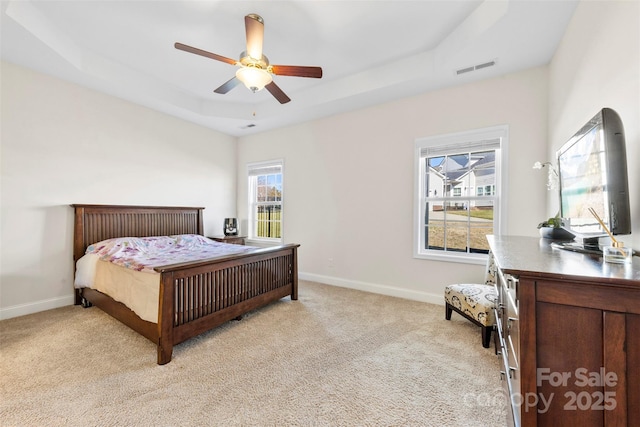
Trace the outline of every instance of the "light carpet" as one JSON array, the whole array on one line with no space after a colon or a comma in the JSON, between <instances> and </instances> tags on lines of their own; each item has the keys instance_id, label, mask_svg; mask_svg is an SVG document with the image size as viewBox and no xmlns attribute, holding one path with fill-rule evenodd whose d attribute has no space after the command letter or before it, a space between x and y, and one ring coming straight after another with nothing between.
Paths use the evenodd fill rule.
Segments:
<instances>
[{"instance_id":1,"label":"light carpet","mask_svg":"<svg viewBox=\"0 0 640 427\"><path fill-rule=\"evenodd\" d=\"M451 321L444 320L444 307L375 294L301 281L298 302L287 298L245 315L241 321L232 321L175 347L172 361L163 367L156 364L156 346L97 308L65 307L0 322L0 424L4 426L472 426L504 426L506 399L501 389L498 360L492 349L482 348L479 328L454 313Z\"/></svg>"}]
</instances>

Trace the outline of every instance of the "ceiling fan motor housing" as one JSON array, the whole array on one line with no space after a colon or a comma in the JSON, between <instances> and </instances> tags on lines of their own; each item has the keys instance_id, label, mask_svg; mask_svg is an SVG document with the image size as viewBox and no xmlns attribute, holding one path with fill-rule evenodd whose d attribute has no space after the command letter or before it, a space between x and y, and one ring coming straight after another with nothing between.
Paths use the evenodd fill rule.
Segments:
<instances>
[{"instance_id":1,"label":"ceiling fan motor housing","mask_svg":"<svg viewBox=\"0 0 640 427\"><path fill-rule=\"evenodd\" d=\"M260 68L268 71L269 61L267 57L263 54L259 59L251 57L246 51L243 51L240 56L239 63L243 66Z\"/></svg>"}]
</instances>

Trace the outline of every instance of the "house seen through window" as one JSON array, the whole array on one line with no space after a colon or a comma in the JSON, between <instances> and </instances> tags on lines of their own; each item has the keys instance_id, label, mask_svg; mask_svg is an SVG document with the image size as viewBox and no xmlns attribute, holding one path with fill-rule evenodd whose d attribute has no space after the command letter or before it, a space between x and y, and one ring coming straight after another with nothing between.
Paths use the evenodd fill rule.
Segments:
<instances>
[{"instance_id":1,"label":"house seen through window","mask_svg":"<svg viewBox=\"0 0 640 427\"><path fill-rule=\"evenodd\" d=\"M499 234L503 201L500 197L501 180L503 176L504 153L506 148L506 127L497 127L483 130L423 139L416 141L417 182L415 240L414 256L420 258L443 258L454 261L480 262L489 251L486 235Z\"/></svg>"},{"instance_id":2,"label":"house seen through window","mask_svg":"<svg viewBox=\"0 0 640 427\"><path fill-rule=\"evenodd\" d=\"M252 164L248 166L249 190L249 239L258 239L280 241L282 238L282 211L283 189L283 166L282 161L275 161L275 162Z\"/></svg>"}]
</instances>

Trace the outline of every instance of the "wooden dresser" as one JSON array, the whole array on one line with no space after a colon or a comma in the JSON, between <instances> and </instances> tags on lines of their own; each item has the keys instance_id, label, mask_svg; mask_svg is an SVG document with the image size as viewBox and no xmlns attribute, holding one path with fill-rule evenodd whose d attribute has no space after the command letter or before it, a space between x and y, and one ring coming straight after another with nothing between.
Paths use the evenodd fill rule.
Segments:
<instances>
[{"instance_id":1,"label":"wooden dresser","mask_svg":"<svg viewBox=\"0 0 640 427\"><path fill-rule=\"evenodd\" d=\"M548 240L530 237L502 236L487 236L498 272L497 288L499 297L496 309L498 350L502 363L501 378L510 398L509 425L534 426L631 426L640 424L640 257L634 255L632 264L625 265L604 263L601 257L552 248Z\"/></svg>"}]
</instances>

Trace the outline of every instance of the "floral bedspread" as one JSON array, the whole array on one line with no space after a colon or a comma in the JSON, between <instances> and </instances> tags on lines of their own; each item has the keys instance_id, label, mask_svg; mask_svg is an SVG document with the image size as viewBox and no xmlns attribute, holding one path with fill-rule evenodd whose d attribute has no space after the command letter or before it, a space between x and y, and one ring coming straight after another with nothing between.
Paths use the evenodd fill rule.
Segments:
<instances>
[{"instance_id":1,"label":"floral bedspread","mask_svg":"<svg viewBox=\"0 0 640 427\"><path fill-rule=\"evenodd\" d=\"M154 267L206 259L247 252L256 248L248 246L220 243L200 235L184 235L143 237L145 238L127 237L109 239L93 244L87 248L86 254L97 254L101 260L108 261L133 270L154 273Z\"/></svg>"}]
</instances>

